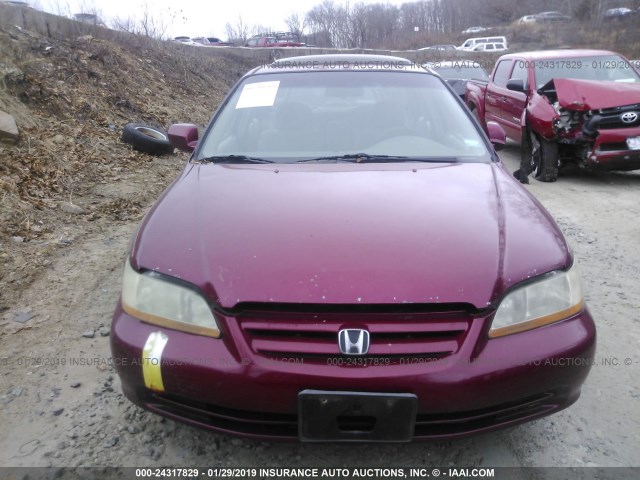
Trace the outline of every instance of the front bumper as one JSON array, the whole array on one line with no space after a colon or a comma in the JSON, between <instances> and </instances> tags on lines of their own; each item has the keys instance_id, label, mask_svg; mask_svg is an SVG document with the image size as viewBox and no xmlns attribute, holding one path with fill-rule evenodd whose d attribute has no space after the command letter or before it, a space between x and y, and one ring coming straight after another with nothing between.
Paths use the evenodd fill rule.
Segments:
<instances>
[{"instance_id":1,"label":"front bumper","mask_svg":"<svg viewBox=\"0 0 640 480\"><path fill-rule=\"evenodd\" d=\"M416 395L417 403L413 439L447 438L485 431L526 421L556 412L572 404L579 396L581 387L590 369L595 351L595 326L588 310L561 322L526 332L486 341L490 317L474 317L461 347L453 354L435 361L407 361L402 364L356 366L338 365L333 362L307 362L299 358L267 358L256 354L247 343L234 319L226 318L224 322L225 339L209 338L166 329L141 322L124 313L119 306L114 315L111 339L113 357L126 397L142 407L175 420L222 432L257 438L298 439L298 397L300 392L310 389L329 392L372 392ZM143 346L152 333L162 331L168 338L160 363L164 391L153 391L145 386L141 363Z\"/></svg>"},{"instance_id":2,"label":"front bumper","mask_svg":"<svg viewBox=\"0 0 640 480\"><path fill-rule=\"evenodd\" d=\"M628 147L627 142L627 138L640 137L640 127L631 128L599 130L594 145L587 154L586 159L586 165L591 168L605 170L618 170L627 171L640 169L640 150L633 150Z\"/></svg>"}]
</instances>

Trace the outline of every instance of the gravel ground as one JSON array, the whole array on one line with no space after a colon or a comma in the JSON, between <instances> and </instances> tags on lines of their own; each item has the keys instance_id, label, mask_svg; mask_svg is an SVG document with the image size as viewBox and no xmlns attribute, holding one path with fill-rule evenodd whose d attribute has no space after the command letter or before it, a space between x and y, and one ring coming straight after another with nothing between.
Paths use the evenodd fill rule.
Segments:
<instances>
[{"instance_id":1,"label":"gravel ground","mask_svg":"<svg viewBox=\"0 0 640 480\"><path fill-rule=\"evenodd\" d=\"M551 211L572 245L583 272L588 303L598 326L597 364L592 370L577 404L558 414L510 429L456 441L395 445L314 445L258 442L218 435L165 420L131 405L121 394L119 380L109 362L109 326L111 314L118 298L122 265L136 220L104 222L98 228L68 227L60 237L67 242L59 246L43 274L20 294L19 301L0 316L0 466L202 466L353 467L361 465L464 466L639 466L640 424L640 292L638 285L640 222L640 173L585 174L576 171L549 185L532 181L528 188ZM157 184L156 194L181 167L181 161L169 158L138 173L125 176L109 187L110 195L130 198L137 191ZM511 171L517 168L518 147L510 144L501 155ZM27 247L18 244L2 247L11 254Z\"/></svg>"}]
</instances>

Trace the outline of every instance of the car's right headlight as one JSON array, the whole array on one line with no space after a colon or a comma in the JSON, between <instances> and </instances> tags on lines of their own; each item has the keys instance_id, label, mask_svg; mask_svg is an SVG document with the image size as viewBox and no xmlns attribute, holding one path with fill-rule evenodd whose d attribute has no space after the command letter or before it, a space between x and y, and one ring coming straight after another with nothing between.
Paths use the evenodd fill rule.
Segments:
<instances>
[{"instance_id":1,"label":"car's right headlight","mask_svg":"<svg viewBox=\"0 0 640 480\"><path fill-rule=\"evenodd\" d=\"M585 307L579 270L575 264L568 271L556 271L543 275L538 279L508 293L500 303L493 320L489 334L490 339L536 328L563 320L580 312Z\"/></svg>"},{"instance_id":2,"label":"car's right headlight","mask_svg":"<svg viewBox=\"0 0 640 480\"><path fill-rule=\"evenodd\" d=\"M220 330L210 307L204 298L196 291L169 279L162 275L152 271L138 272L133 269L127 258L124 271L122 293L122 307L126 313L144 322L186 332L220 338Z\"/></svg>"}]
</instances>

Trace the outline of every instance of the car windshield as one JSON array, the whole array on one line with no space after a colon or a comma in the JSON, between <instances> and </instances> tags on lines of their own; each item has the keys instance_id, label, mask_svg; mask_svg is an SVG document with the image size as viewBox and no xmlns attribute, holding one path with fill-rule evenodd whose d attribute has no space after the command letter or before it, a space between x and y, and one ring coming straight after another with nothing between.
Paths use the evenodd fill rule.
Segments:
<instances>
[{"instance_id":1,"label":"car windshield","mask_svg":"<svg viewBox=\"0 0 640 480\"><path fill-rule=\"evenodd\" d=\"M640 82L640 76L623 57L615 55L598 56L535 60L534 67L537 90L554 78L566 78L570 79L625 82L631 83Z\"/></svg>"},{"instance_id":2,"label":"car windshield","mask_svg":"<svg viewBox=\"0 0 640 480\"><path fill-rule=\"evenodd\" d=\"M491 156L477 128L454 96L437 77L423 72L374 71L370 70L344 71L312 71L249 76L239 85L220 111L200 143L196 160L217 159L224 156L246 157L279 163L291 163L312 159L317 161L329 157L335 161L381 159L388 161L409 161L413 159L424 161L490 162Z\"/></svg>"},{"instance_id":3,"label":"car windshield","mask_svg":"<svg viewBox=\"0 0 640 480\"><path fill-rule=\"evenodd\" d=\"M480 65L474 62L457 62L450 66L445 66L435 69L444 79L481 79L488 80L488 74Z\"/></svg>"}]
</instances>

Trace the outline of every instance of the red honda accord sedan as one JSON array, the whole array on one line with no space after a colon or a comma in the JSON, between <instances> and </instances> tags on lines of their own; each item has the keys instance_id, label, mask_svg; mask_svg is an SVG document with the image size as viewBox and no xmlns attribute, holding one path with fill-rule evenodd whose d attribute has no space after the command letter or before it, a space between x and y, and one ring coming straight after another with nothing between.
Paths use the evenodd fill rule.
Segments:
<instances>
[{"instance_id":1,"label":"red honda accord sedan","mask_svg":"<svg viewBox=\"0 0 640 480\"><path fill-rule=\"evenodd\" d=\"M288 58L253 70L236 83L199 140L196 125L178 124L168 129L172 145L193 153L183 171L146 216L136 234L124 268L123 290L112 321L112 351L125 395L137 405L175 420L241 436L305 441L392 442L451 437L503 427L557 412L576 401L593 359L596 341L595 325L585 305L578 268L560 230L545 209L507 172L494 151L504 143L504 131L490 123L488 139L456 95L438 75L395 57L336 55Z\"/></svg>"}]
</instances>

